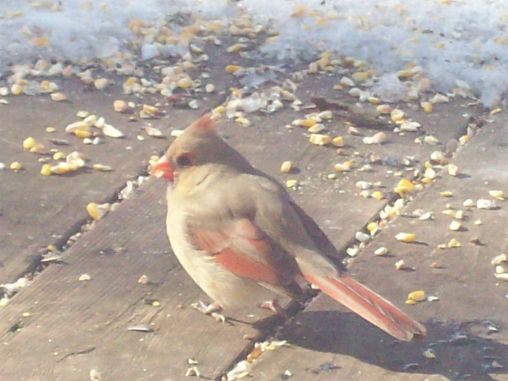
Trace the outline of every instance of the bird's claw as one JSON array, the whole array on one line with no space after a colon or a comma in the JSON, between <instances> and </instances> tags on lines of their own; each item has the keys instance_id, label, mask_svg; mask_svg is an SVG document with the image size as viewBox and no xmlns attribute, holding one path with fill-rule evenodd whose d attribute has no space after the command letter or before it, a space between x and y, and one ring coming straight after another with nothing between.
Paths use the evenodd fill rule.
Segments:
<instances>
[{"instance_id":1,"label":"bird's claw","mask_svg":"<svg viewBox=\"0 0 508 381\"><path fill-rule=\"evenodd\" d=\"M210 315L214 320L218 322L225 323L226 321L226 317L218 312L222 310L222 307L216 302L212 302L214 303L207 304L200 300L198 302L194 303L191 304L191 307L206 315Z\"/></svg>"},{"instance_id":2,"label":"bird's claw","mask_svg":"<svg viewBox=\"0 0 508 381\"><path fill-rule=\"evenodd\" d=\"M288 317L286 310L280 305L277 299L272 300L264 302L259 305L259 307L266 309L267 309L284 318Z\"/></svg>"}]
</instances>

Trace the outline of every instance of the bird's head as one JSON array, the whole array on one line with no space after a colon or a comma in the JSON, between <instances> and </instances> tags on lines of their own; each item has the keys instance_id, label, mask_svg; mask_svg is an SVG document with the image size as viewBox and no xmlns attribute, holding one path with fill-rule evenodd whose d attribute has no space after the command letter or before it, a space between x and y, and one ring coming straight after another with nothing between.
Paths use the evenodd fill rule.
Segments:
<instances>
[{"instance_id":1,"label":"bird's head","mask_svg":"<svg viewBox=\"0 0 508 381\"><path fill-rule=\"evenodd\" d=\"M163 156L150 168L150 174L172 181L180 174L190 169L207 164L220 164L230 166L241 171L246 171L252 168L245 158L244 158L234 149L225 142L216 132L213 120L206 114L187 127L183 133L175 139Z\"/></svg>"}]
</instances>

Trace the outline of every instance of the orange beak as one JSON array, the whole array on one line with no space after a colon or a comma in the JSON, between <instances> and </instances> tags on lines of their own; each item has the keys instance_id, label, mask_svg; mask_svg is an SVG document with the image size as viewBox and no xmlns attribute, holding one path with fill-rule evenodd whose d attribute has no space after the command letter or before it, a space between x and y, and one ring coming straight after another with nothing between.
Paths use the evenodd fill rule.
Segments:
<instances>
[{"instance_id":1,"label":"orange beak","mask_svg":"<svg viewBox=\"0 0 508 381\"><path fill-rule=\"evenodd\" d=\"M150 175L160 178L162 177L170 181L174 181L174 170L170 163L164 154L155 164L150 167L149 171Z\"/></svg>"}]
</instances>

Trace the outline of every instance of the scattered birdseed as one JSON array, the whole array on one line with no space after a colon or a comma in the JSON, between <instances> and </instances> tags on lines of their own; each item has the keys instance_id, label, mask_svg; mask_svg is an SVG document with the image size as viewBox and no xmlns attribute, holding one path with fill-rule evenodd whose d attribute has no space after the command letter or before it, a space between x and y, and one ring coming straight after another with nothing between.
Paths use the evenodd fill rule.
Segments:
<instances>
[{"instance_id":1,"label":"scattered birdseed","mask_svg":"<svg viewBox=\"0 0 508 381\"><path fill-rule=\"evenodd\" d=\"M288 173L292 171L293 165L291 161L285 161L281 164L280 171L280 172L284 173Z\"/></svg>"},{"instance_id":2,"label":"scattered birdseed","mask_svg":"<svg viewBox=\"0 0 508 381\"><path fill-rule=\"evenodd\" d=\"M395 239L401 242L408 243L414 242L416 238L416 235L412 233L400 232L395 237Z\"/></svg>"},{"instance_id":3,"label":"scattered birdseed","mask_svg":"<svg viewBox=\"0 0 508 381\"><path fill-rule=\"evenodd\" d=\"M86 273L79 275L78 281L90 281L92 279L90 274Z\"/></svg>"},{"instance_id":4,"label":"scattered birdseed","mask_svg":"<svg viewBox=\"0 0 508 381\"><path fill-rule=\"evenodd\" d=\"M387 254L388 254L388 249L385 247L381 247L379 248L374 251L374 255L379 256L383 256Z\"/></svg>"}]
</instances>

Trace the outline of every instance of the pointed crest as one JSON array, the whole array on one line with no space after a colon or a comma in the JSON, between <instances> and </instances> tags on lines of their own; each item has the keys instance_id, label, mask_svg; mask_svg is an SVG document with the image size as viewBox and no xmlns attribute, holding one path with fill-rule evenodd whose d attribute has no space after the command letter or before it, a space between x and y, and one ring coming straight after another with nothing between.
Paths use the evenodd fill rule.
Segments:
<instances>
[{"instance_id":1,"label":"pointed crest","mask_svg":"<svg viewBox=\"0 0 508 381\"><path fill-rule=\"evenodd\" d=\"M215 125L212 119L211 118L209 113L208 113L204 115L203 115L189 126L188 129L191 133L196 134L205 134L214 133L215 131Z\"/></svg>"}]
</instances>

